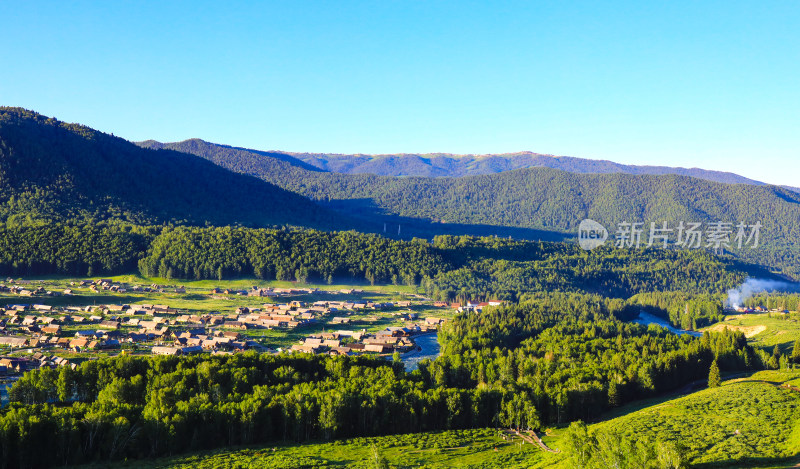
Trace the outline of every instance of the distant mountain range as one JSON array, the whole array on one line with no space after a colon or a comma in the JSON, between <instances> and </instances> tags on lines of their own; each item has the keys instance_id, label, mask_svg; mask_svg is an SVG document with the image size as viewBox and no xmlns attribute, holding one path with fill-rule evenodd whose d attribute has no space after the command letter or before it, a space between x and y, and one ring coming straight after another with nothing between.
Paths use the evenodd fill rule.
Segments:
<instances>
[{"instance_id":1,"label":"distant mountain range","mask_svg":"<svg viewBox=\"0 0 800 469\"><path fill-rule=\"evenodd\" d=\"M492 174L511 170L540 167L556 169L576 173L593 173L602 174L617 173L641 175L645 174L656 175L674 174L730 184L743 184L762 185L766 184L733 173L693 168L658 166L625 165L606 160L597 160L540 154L531 152L519 152L507 154L461 155L440 153L432 154L348 155L300 153L286 153L297 159L321 170L351 174L371 174L391 176L454 177Z\"/></svg>"},{"instance_id":2,"label":"distant mountain range","mask_svg":"<svg viewBox=\"0 0 800 469\"><path fill-rule=\"evenodd\" d=\"M442 153L422 154L383 154L379 155L349 154L302 153L275 151L263 151L213 144L233 152L244 152L255 153L284 161L292 165L306 169L347 174L371 174L384 176L459 177L492 174L519 169L536 168L550 168L580 174L605 174L662 175L674 174L729 184L769 185L763 182L751 179L734 173L694 168L621 164L606 160L596 160L564 156L555 156L530 152L478 155L462 155ZM198 152L209 143L199 139L190 139L182 142L163 143L152 140L137 143L147 148L194 149ZM783 186L788 189L800 191L797 187Z\"/></svg>"}]
</instances>

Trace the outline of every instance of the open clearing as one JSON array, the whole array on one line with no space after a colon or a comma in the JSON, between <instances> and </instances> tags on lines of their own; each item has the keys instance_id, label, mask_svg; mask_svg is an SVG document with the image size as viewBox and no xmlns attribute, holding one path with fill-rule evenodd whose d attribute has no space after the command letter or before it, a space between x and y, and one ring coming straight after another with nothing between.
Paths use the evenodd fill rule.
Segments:
<instances>
[{"instance_id":1,"label":"open clearing","mask_svg":"<svg viewBox=\"0 0 800 469\"><path fill-rule=\"evenodd\" d=\"M706 329L711 332L722 332L726 329L743 332L746 338L750 339L762 332L767 330L767 326L763 325L749 326L740 326L722 323L718 323Z\"/></svg>"},{"instance_id":2,"label":"open clearing","mask_svg":"<svg viewBox=\"0 0 800 469\"><path fill-rule=\"evenodd\" d=\"M794 341L800 338L800 320L793 316L781 313L760 313L756 314L739 314L726 316L724 321L701 330L720 332L725 328L742 331L753 346L771 350L775 345L779 346L783 353L790 353Z\"/></svg>"}]
</instances>

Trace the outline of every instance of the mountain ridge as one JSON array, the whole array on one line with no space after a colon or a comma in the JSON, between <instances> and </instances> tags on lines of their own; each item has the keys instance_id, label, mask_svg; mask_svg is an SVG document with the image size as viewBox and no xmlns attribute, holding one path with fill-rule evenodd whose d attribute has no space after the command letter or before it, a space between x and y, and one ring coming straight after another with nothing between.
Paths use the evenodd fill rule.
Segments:
<instances>
[{"instance_id":1,"label":"mountain ridge","mask_svg":"<svg viewBox=\"0 0 800 469\"><path fill-rule=\"evenodd\" d=\"M617 173L641 175L647 174L656 175L674 174L730 184L771 185L735 173L696 167L689 168L658 165L634 165L619 163L605 159L598 160L568 156L561 156L525 151L509 153L489 154L415 153L380 154L347 154L281 151L277 150L264 151L213 143L197 138L167 143L150 140L136 143L147 148L173 148L177 146L196 145L200 143L217 145L239 151L254 152L284 160L306 169L349 174L371 174L385 176L456 177L492 174L517 169L545 167L583 174L606 174ZM797 188L783 186L793 191Z\"/></svg>"},{"instance_id":2,"label":"mountain ridge","mask_svg":"<svg viewBox=\"0 0 800 469\"><path fill-rule=\"evenodd\" d=\"M321 169L349 174L369 173L379 175L439 177L457 177L490 174L516 169L523 169L537 167L545 167L578 173L604 174L609 173L642 174L678 174L717 182L762 185L769 185L731 172L711 170L696 167L690 168L653 165L632 165L619 163L604 159L599 160L567 156L559 156L526 151L497 154L459 154L439 153L423 154L411 153L366 155L360 154L344 155L317 153L301 153L285 152L298 159Z\"/></svg>"},{"instance_id":3,"label":"mountain ridge","mask_svg":"<svg viewBox=\"0 0 800 469\"><path fill-rule=\"evenodd\" d=\"M493 174L453 178L399 177L326 172L286 154L253 151L191 139L180 144L134 143L75 124L69 124L18 108L0 108L0 221L8 225L84 221L117 220L139 224L164 223L204 225L299 226L331 230L356 228L405 238L443 234L509 235L529 239L563 239L574 234L581 219L593 218L613 230L618 222L724 222L763 223L762 248L735 253L744 259L775 267L787 275L799 275L800 252L794 240L800 239L800 195L777 186L718 183L681 175L584 174L543 167L516 169Z\"/></svg>"},{"instance_id":4,"label":"mountain ridge","mask_svg":"<svg viewBox=\"0 0 800 469\"><path fill-rule=\"evenodd\" d=\"M81 125L67 123L22 108L0 107L0 220L8 224L79 220L90 222L113 219L134 223L242 224L256 226L295 225L306 226L333 225L339 217L301 196L254 177L235 173L190 154L165 149L149 150L122 139Z\"/></svg>"}]
</instances>

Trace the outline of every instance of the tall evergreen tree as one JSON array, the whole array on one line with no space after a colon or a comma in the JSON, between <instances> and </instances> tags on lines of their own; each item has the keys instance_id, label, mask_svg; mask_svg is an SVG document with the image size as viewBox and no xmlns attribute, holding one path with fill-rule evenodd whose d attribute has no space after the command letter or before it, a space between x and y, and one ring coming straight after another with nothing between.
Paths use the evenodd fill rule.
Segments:
<instances>
[{"instance_id":1,"label":"tall evergreen tree","mask_svg":"<svg viewBox=\"0 0 800 469\"><path fill-rule=\"evenodd\" d=\"M609 384L608 393L608 402L609 406L614 407L618 407L620 404L619 392L618 387L619 389L617 382L612 380Z\"/></svg>"},{"instance_id":2,"label":"tall evergreen tree","mask_svg":"<svg viewBox=\"0 0 800 469\"><path fill-rule=\"evenodd\" d=\"M793 343L791 358L792 363L796 364L800 364L800 340L795 340L794 345Z\"/></svg>"},{"instance_id":3,"label":"tall evergreen tree","mask_svg":"<svg viewBox=\"0 0 800 469\"><path fill-rule=\"evenodd\" d=\"M708 388L714 388L719 387L721 383L720 372L716 359L712 363L710 369L708 379Z\"/></svg>"}]
</instances>

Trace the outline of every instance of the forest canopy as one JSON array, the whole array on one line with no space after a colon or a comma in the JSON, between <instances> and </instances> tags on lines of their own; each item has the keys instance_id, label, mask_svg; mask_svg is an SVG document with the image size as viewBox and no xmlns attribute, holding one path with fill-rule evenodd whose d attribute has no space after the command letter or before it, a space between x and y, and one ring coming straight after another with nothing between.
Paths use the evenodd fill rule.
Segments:
<instances>
[{"instance_id":1,"label":"forest canopy","mask_svg":"<svg viewBox=\"0 0 800 469\"><path fill-rule=\"evenodd\" d=\"M563 291L596 293L624 299L640 293L678 291L688 294L719 294L740 284L748 275L769 278L771 274L758 267L697 250L633 249L600 249L588 252L571 243L520 241L494 237L438 236L431 242L420 239L405 241L354 232L324 232L311 230L261 229L234 227L137 226L124 224L80 225L51 224L37 227L26 226L0 228L0 274L16 276L51 275L85 276L139 272L145 276L172 279L221 279L249 277L306 282L331 283L335 280L411 285L435 299L446 300L524 299L526 294L541 291Z\"/></svg>"}]
</instances>

